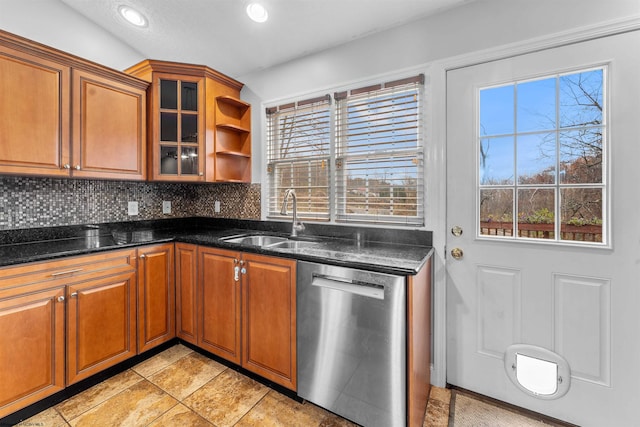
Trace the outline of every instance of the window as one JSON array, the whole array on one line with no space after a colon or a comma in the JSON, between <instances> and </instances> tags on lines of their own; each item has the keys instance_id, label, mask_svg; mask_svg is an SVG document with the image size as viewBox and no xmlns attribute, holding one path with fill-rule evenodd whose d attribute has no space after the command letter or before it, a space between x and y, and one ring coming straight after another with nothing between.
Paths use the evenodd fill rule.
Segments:
<instances>
[{"instance_id":1,"label":"window","mask_svg":"<svg viewBox=\"0 0 640 427\"><path fill-rule=\"evenodd\" d=\"M267 109L268 122L267 135L268 140L267 165L269 188L268 217L281 217L279 204L282 203L285 191L290 188L296 190L298 217L308 220L328 221L330 209L329 183L330 179L330 137L331 133L330 110L330 98L327 96Z\"/></svg>"},{"instance_id":2,"label":"window","mask_svg":"<svg viewBox=\"0 0 640 427\"><path fill-rule=\"evenodd\" d=\"M298 200L298 216L306 220L327 220L339 222L377 223L418 226L424 225L423 132L422 128L424 75L334 94L335 105L331 105L329 96L267 109L268 133L268 179L269 191L268 214L269 218L282 218L279 208L286 188L295 188Z\"/></svg>"},{"instance_id":3,"label":"window","mask_svg":"<svg viewBox=\"0 0 640 427\"><path fill-rule=\"evenodd\" d=\"M478 182L479 235L505 237L518 239L606 243L605 213L607 204L604 137L605 133L604 67L481 89L479 93Z\"/></svg>"}]
</instances>

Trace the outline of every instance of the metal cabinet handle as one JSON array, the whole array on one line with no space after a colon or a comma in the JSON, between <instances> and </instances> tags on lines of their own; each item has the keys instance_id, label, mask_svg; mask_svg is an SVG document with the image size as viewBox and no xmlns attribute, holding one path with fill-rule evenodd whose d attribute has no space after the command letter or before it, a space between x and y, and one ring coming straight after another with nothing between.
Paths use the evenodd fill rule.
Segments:
<instances>
[{"instance_id":1,"label":"metal cabinet handle","mask_svg":"<svg viewBox=\"0 0 640 427\"><path fill-rule=\"evenodd\" d=\"M73 298L78 296L78 293L76 292L74 292L70 294L70 298L71 297Z\"/></svg>"},{"instance_id":2,"label":"metal cabinet handle","mask_svg":"<svg viewBox=\"0 0 640 427\"><path fill-rule=\"evenodd\" d=\"M71 168L70 164L64 164L62 168L66 169L70 169Z\"/></svg>"},{"instance_id":3,"label":"metal cabinet handle","mask_svg":"<svg viewBox=\"0 0 640 427\"><path fill-rule=\"evenodd\" d=\"M50 275L53 277L64 275L71 274L82 271L84 269L80 268L78 269L76 269L59 272L53 273Z\"/></svg>"},{"instance_id":4,"label":"metal cabinet handle","mask_svg":"<svg viewBox=\"0 0 640 427\"><path fill-rule=\"evenodd\" d=\"M139 257L142 259L145 259L146 257L146 255L145 254L141 254Z\"/></svg>"},{"instance_id":5,"label":"metal cabinet handle","mask_svg":"<svg viewBox=\"0 0 640 427\"><path fill-rule=\"evenodd\" d=\"M240 280L239 279L240 267L236 266L235 268L234 266L234 279L236 282Z\"/></svg>"}]
</instances>

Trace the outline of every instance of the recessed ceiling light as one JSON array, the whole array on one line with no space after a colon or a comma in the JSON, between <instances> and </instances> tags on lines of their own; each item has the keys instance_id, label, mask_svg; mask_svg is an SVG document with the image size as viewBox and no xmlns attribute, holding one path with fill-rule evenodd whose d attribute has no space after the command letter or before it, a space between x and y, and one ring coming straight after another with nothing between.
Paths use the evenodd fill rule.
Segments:
<instances>
[{"instance_id":1,"label":"recessed ceiling light","mask_svg":"<svg viewBox=\"0 0 640 427\"><path fill-rule=\"evenodd\" d=\"M121 16L128 22L138 27L145 27L149 24L145 16L136 10L128 6L122 5L118 9Z\"/></svg>"},{"instance_id":2,"label":"recessed ceiling light","mask_svg":"<svg viewBox=\"0 0 640 427\"><path fill-rule=\"evenodd\" d=\"M246 11L247 15L254 21L260 23L266 22L268 18L268 12L262 4L258 3L251 3L247 6Z\"/></svg>"}]
</instances>

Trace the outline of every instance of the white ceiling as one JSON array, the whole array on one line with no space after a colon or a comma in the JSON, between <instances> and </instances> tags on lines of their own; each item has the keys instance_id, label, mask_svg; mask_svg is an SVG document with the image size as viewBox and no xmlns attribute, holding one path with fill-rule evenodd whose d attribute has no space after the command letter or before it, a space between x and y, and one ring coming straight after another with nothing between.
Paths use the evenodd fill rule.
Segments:
<instances>
[{"instance_id":1,"label":"white ceiling","mask_svg":"<svg viewBox=\"0 0 640 427\"><path fill-rule=\"evenodd\" d=\"M470 2L475 0L262 0L269 13L269 20L261 25L252 21L245 15L246 0L60 0L133 48L145 58L202 64L207 65L231 76L239 76L271 67L412 21ZM149 20L149 27L140 29L127 24L118 14L117 9L121 4L128 4L143 13Z\"/></svg>"}]
</instances>

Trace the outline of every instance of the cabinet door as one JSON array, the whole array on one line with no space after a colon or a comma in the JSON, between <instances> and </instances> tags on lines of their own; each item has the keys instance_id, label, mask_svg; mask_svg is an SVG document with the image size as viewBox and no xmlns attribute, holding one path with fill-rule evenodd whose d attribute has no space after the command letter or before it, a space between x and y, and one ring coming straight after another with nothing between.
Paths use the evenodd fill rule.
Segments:
<instances>
[{"instance_id":1,"label":"cabinet door","mask_svg":"<svg viewBox=\"0 0 640 427\"><path fill-rule=\"evenodd\" d=\"M198 296L198 346L210 352L237 364L241 363L241 292L240 274L236 278L234 272L235 267L240 269L238 253L230 251L199 247Z\"/></svg>"},{"instance_id":2,"label":"cabinet door","mask_svg":"<svg viewBox=\"0 0 640 427\"><path fill-rule=\"evenodd\" d=\"M67 286L67 297L67 384L74 383L131 357L136 354L136 272L130 272Z\"/></svg>"},{"instance_id":3,"label":"cabinet door","mask_svg":"<svg viewBox=\"0 0 640 427\"><path fill-rule=\"evenodd\" d=\"M65 385L64 372L64 352L65 348L64 337L64 286L38 292L26 294L0 300L0 385L0 418L63 389Z\"/></svg>"},{"instance_id":4,"label":"cabinet door","mask_svg":"<svg viewBox=\"0 0 640 427\"><path fill-rule=\"evenodd\" d=\"M69 176L69 169L64 167L70 163L69 152L70 68L58 63L0 45L0 169L1 173Z\"/></svg>"},{"instance_id":5,"label":"cabinet door","mask_svg":"<svg viewBox=\"0 0 640 427\"><path fill-rule=\"evenodd\" d=\"M171 243L138 249L138 317L137 321L138 329L138 353L141 353L175 337L175 300L174 273L174 245Z\"/></svg>"},{"instance_id":6,"label":"cabinet door","mask_svg":"<svg viewBox=\"0 0 640 427\"><path fill-rule=\"evenodd\" d=\"M296 289L295 285L296 269L296 261L292 260L246 254L244 258L247 271L243 278L243 352L242 363L243 367L289 389L296 390L297 385L296 368Z\"/></svg>"},{"instance_id":7,"label":"cabinet door","mask_svg":"<svg viewBox=\"0 0 640 427\"><path fill-rule=\"evenodd\" d=\"M75 177L114 178L132 180L144 180L146 176L146 90L118 81L107 79L82 70L73 70L73 150L72 173Z\"/></svg>"},{"instance_id":8,"label":"cabinet door","mask_svg":"<svg viewBox=\"0 0 640 427\"><path fill-rule=\"evenodd\" d=\"M197 246L195 245L180 243L175 243L176 290L176 334L180 338L197 346L197 307L196 303L197 257Z\"/></svg>"},{"instance_id":9,"label":"cabinet door","mask_svg":"<svg viewBox=\"0 0 640 427\"><path fill-rule=\"evenodd\" d=\"M205 115L204 78L174 74L154 73L152 88L153 97L151 119L153 128L151 141L153 154L152 169L152 179L160 181L184 181L199 182L204 181L204 163L206 152L204 144L205 138Z\"/></svg>"}]
</instances>

